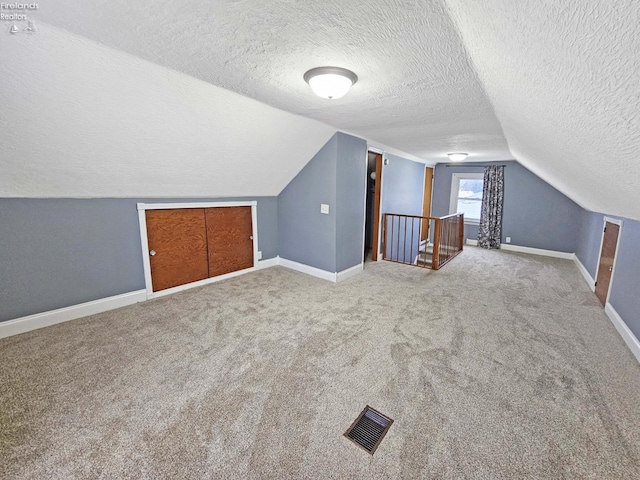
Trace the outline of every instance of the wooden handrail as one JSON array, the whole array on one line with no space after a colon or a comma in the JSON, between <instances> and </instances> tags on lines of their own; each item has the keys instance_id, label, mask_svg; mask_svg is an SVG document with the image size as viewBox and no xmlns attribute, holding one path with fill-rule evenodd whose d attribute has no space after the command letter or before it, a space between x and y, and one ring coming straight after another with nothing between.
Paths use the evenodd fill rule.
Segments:
<instances>
[{"instance_id":1,"label":"wooden handrail","mask_svg":"<svg viewBox=\"0 0 640 480\"><path fill-rule=\"evenodd\" d=\"M431 263L430 268L437 270L443 266L462 251L464 238L464 214L459 213L438 217L425 217L418 215L410 215L391 213L384 213L383 259L399 263L428 267L428 261L421 265L419 259L428 253L428 249L420 250L427 239L422 239L420 233L423 229L423 222L434 222L433 235L433 249L431 253ZM413 252L417 245L417 255L414 259ZM416 225L419 230L417 236L414 236Z\"/></svg>"},{"instance_id":2,"label":"wooden handrail","mask_svg":"<svg viewBox=\"0 0 640 480\"><path fill-rule=\"evenodd\" d=\"M445 216L440 217L426 216L428 217L417 215L402 214L394 213L386 213L383 215L398 216L399 216L411 218L416 218L432 220L441 220L456 216L463 215L462 213L458 213L452 214Z\"/></svg>"},{"instance_id":3,"label":"wooden handrail","mask_svg":"<svg viewBox=\"0 0 640 480\"><path fill-rule=\"evenodd\" d=\"M438 217L434 217L433 218L437 218L441 220L462 215L462 216L465 214L461 213L454 213L449 215Z\"/></svg>"}]
</instances>

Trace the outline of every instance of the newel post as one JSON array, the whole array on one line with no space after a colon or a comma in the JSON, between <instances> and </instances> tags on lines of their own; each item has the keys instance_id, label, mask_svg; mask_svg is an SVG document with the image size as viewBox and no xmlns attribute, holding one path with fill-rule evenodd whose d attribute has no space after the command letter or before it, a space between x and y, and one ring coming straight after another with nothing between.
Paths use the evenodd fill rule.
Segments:
<instances>
[{"instance_id":1,"label":"newel post","mask_svg":"<svg viewBox=\"0 0 640 480\"><path fill-rule=\"evenodd\" d=\"M435 219L434 240L434 246L432 254L432 268L437 271L439 267L439 252L441 232L441 219Z\"/></svg>"}]
</instances>

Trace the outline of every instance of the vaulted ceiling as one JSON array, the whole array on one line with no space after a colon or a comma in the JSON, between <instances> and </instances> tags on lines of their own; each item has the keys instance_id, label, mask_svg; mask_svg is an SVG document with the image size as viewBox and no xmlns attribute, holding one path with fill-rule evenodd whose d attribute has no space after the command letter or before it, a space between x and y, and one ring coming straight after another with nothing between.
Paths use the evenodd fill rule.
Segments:
<instances>
[{"instance_id":1,"label":"vaulted ceiling","mask_svg":"<svg viewBox=\"0 0 640 480\"><path fill-rule=\"evenodd\" d=\"M640 3L636 0L548 0L542 1L484 0L477 2L446 0L450 11L502 127L512 153L516 159L581 205L592 210L640 219Z\"/></svg>"},{"instance_id":2,"label":"vaulted ceiling","mask_svg":"<svg viewBox=\"0 0 640 480\"><path fill-rule=\"evenodd\" d=\"M293 161L271 189L253 190L266 193L282 188L285 176L298 169L303 158L337 128L416 156L430 163L446 161L445 152L468 151L472 161L516 159L586 208L640 219L640 170L636 167L640 148L640 34L640 2L633 0L476 0L381 0L368 2L276 0L183 1L155 0L86 0L80 3L67 0L50 0L34 14L60 43L77 45L83 39L172 70L299 116L282 123L282 140L301 139ZM336 102L314 97L301 77L306 70L320 65L337 65L356 71L360 79L349 94ZM286 133L298 118L303 127L295 136ZM124 69L133 60L120 58ZM226 95L219 90L209 90L209 95ZM239 174L238 186L247 180ZM71 37L60 41L65 30Z\"/></svg>"},{"instance_id":3,"label":"vaulted ceiling","mask_svg":"<svg viewBox=\"0 0 640 480\"><path fill-rule=\"evenodd\" d=\"M67 0L52 0L38 12L43 20L85 37L282 109L327 123L339 129L379 141L431 161L442 160L446 152L468 148L477 160L511 158L504 136L456 29L441 0L352 2L341 0L308 1L290 0L179 1L167 0L85 0L81 5ZM323 65L343 66L357 73L359 81L348 95L339 101L330 101L314 96L302 78L306 70Z\"/></svg>"}]
</instances>

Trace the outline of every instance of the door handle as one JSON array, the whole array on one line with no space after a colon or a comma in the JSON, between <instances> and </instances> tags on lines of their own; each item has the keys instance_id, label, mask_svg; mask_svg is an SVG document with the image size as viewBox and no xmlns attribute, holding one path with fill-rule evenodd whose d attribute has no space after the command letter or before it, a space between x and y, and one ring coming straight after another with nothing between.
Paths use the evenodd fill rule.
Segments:
<instances>
[{"instance_id":1,"label":"door handle","mask_svg":"<svg viewBox=\"0 0 640 480\"><path fill-rule=\"evenodd\" d=\"M154 256L156 255L156 251L154 250L150 250L149 253L150 256Z\"/></svg>"},{"instance_id":2,"label":"door handle","mask_svg":"<svg viewBox=\"0 0 640 480\"><path fill-rule=\"evenodd\" d=\"M610 266L609 269L610 272L612 272L612 268L614 267Z\"/></svg>"},{"instance_id":3,"label":"door handle","mask_svg":"<svg viewBox=\"0 0 640 480\"><path fill-rule=\"evenodd\" d=\"M251 240L253 240L253 235L250 235L249 238Z\"/></svg>"}]
</instances>

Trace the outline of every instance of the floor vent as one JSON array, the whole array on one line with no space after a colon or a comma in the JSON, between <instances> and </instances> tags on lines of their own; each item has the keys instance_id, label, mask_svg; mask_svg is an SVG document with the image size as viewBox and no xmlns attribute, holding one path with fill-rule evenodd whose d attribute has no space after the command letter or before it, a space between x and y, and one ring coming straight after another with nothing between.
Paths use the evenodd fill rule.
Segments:
<instances>
[{"instance_id":1,"label":"floor vent","mask_svg":"<svg viewBox=\"0 0 640 480\"><path fill-rule=\"evenodd\" d=\"M367 405L358 417L344 434L348 438L369 453L373 455L394 421Z\"/></svg>"}]
</instances>

